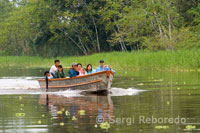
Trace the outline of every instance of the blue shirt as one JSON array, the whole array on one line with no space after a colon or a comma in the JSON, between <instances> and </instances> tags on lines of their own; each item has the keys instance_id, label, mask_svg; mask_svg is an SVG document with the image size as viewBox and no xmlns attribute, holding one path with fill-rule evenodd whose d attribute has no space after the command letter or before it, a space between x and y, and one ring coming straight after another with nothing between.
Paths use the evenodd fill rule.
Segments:
<instances>
[{"instance_id":1,"label":"blue shirt","mask_svg":"<svg viewBox=\"0 0 200 133\"><path fill-rule=\"evenodd\" d=\"M100 65L96 70L96 72L101 72L103 69L102 65L101 67ZM104 66L104 71L110 71L110 69L111 68L105 67ZM112 68L111 70L112 72L116 73Z\"/></svg>"},{"instance_id":2,"label":"blue shirt","mask_svg":"<svg viewBox=\"0 0 200 133\"><path fill-rule=\"evenodd\" d=\"M88 73L86 70L85 75L91 74L96 72L97 71L93 69L92 71L88 71Z\"/></svg>"},{"instance_id":3,"label":"blue shirt","mask_svg":"<svg viewBox=\"0 0 200 133\"><path fill-rule=\"evenodd\" d=\"M70 69L68 73L70 78L75 77L79 75L79 72L74 70L75 69Z\"/></svg>"}]
</instances>

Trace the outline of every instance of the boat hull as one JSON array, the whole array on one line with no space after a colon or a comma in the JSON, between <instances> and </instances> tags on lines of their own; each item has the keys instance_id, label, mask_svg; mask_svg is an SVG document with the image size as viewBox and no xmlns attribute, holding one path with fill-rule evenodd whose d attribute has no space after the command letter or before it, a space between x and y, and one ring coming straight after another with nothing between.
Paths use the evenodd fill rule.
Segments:
<instances>
[{"instance_id":1,"label":"boat hull","mask_svg":"<svg viewBox=\"0 0 200 133\"><path fill-rule=\"evenodd\" d=\"M112 71L101 71L103 72L99 72L87 75L79 76L71 78L53 79L49 79L48 82L48 91L57 91L70 89L75 90L81 90L90 92L107 91L109 90L112 84L112 82L114 74ZM46 90L46 81L43 79L38 80L38 81L42 90Z\"/></svg>"}]
</instances>

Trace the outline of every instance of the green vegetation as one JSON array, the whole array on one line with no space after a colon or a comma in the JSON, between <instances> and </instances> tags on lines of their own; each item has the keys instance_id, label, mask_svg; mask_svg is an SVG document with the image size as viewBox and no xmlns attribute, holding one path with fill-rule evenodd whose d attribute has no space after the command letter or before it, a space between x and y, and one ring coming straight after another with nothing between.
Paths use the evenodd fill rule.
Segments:
<instances>
[{"instance_id":1,"label":"green vegetation","mask_svg":"<svg viewBox=\"0 0 200 133\"><path fill-rule=\"evenodd\" d=\"M183 50L179 51L166 51L152 52L148 51L126 52L115 52L107 53L95 54L88 56L65 57L51 58L34 57L26 56L0 56L0 63L1 67L8 67L6 66L13 67L42 67L49 68L53 63L55 59L59 59L64 67L70 67L71 62L82 63L84 67L85 66L89 63L93 64L94 67L97 67L100 59L104 59L105 60L105 64L108 64L112 66L118 72L122 70L124 71L142 69L154 69L163 70L170 71L168 70L175 71L185 71L196 70L200 69L200 50Z\"/></svg>"},{"instance_id":2,"label":"green vegetation","mask_svg":"<svg viewBox=\"0 0 200 133\"><path fill-rule=\"evenodd\" d=\"M15 56L38 56L49 57L87 55L101 52L124 51L132 51L143 50L160 51L158 50L174 51L182 49L191 49L200 47L200 0L194 0L191 1L187 0L135 0L131 1L119 0L0 0L0 55ZM187 65L194 68L198 67L192 63ZM177 59L172 59L171 63L165 63L168 64L177 64L172 62ZM136 63L136 66L140 66L140 63ZM150 60L154 62L154 58Z\"/></svg>"}]
</instances>

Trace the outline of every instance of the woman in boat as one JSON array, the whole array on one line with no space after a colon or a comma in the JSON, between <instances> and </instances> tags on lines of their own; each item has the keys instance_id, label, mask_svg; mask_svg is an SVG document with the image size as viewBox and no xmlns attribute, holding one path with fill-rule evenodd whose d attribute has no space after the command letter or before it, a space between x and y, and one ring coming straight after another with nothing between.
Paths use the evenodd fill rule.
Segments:
<instances>
[{"instance_id":1,"label":"woman in boat","mask_svg":"<svg viewBox=\"0 0 200 133\"><path fill-rule=\"evenodd\" d=\"M56 78L65 78L66 77L64 72L63 69L62 65L60 65L59 64L58 69L55 74Z\"/></svg>"},{"instance_id":2,"label":"woman in boat","mask_svg":"<svg viewBox=\"0 0 200 133\"><path fill-rule=\"evenodd\" d=\"M86 68L86 70L85 75L95 73L97 71L93 69L91 64L88 64Z\"/></svg>"},{"instance_id":3,"label":"woman in boat","mask_svg":"<svg viewBox=\"0 0 200 133\"><path fill-rule=\"evenodd\" d=\"M83 64L79 63L76 65L78 66L79 76L80 76L84 75L82 65Z\"/></svg>"}]
</instances>

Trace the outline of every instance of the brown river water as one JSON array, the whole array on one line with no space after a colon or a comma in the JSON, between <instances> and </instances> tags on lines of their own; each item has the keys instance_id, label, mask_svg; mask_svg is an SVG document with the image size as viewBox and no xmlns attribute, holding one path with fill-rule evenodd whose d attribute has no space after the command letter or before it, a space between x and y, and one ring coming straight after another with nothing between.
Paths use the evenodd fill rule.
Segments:
<instances>
[{"instance_id":1,"label":"brown river water","mask_svg":"<svg viewBox=\"0 0 200 133\"><path fill-rule=\"evenodd\" d=\"M21 132L50 132L55 133L64 132L68 133L73 132L81 133L91 132L100 133L104 132L119 133L145 132L160 133L172 133L176 132L180 133L185 132L200 132L200 73L196 72L162 72L150 70L126 72L120 72L121 77L116 73L109 96L101 96L93 95L87 96L81 95L81 90L72 90L53 92L48 92L48 93L40 91L38 83L36 79L41 78L44 70L43 68L27 69L17 69L9 68L9 69L0 69L0 132Z\"/></svg>"}]
</instances>

